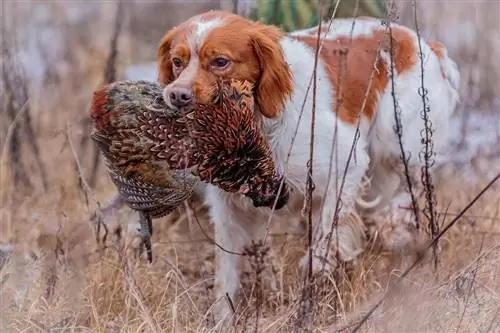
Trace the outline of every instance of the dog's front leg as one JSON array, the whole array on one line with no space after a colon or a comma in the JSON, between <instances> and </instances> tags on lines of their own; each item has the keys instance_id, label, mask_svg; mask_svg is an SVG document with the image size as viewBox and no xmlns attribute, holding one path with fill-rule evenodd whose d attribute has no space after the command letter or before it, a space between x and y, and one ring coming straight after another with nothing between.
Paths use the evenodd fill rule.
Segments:
<instances>
[{"instance_id":1,"label":"dog's front leg","mask_svg":"<svg viewBox=\"0 0 500 333\"><path fill-rule=\"evenodd\" d=\"M225 329L234 322L235 314L241 308L241 301L238 296L241 274L244 269L244 258L243 253L245 246L250 245L252 240L256 241L263 237L265 232L267 219L261 213L261 209L254 207L248 199L240 196L236 197L213 186L208 186L206 194L206 199L210 209L211 218L214 224L216 251L215 294L214 314L216 327Z\"/></svg>"}]
</instances>

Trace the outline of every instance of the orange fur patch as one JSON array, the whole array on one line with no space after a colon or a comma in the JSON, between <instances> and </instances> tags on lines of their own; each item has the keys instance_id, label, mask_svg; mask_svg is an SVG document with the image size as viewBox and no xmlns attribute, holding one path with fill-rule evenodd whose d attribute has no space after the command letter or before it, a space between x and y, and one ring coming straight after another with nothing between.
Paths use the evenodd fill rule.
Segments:
<instances>
[{"instance_id":1,"label":"orange fur patch","mask_svg":"<svg viewBox=\"0 0 500 333\"><path fill-rule=\"evenodd\" d=\"M428 40L427 43L431 49L437 56L440 59L444 59L445 55L446 48L445 48L444 44L439 41L435 40Z\"/></svg>"},{"instance_id":2,"label":"orange fur patch","mask_svg":"<svg viewBox=\"0 0 500 333\"><path fill-rule=\"evenodd\" d=\"M330 80L335 90L332 94L338 98L333 103L339 102L337 111L340 119L348 124L357 124L359 111L369 119L373 119L375 114L380 94L384 91L389 83L389 75L390 69L386 64L384 60L377 56L381 50L390 54L390 41L388 32L381 29L374 31L373 36L365 36L353 38L351 42L349 37L343 37L333 40L324 40L320 55L325 66ZM395 69L399 75L407 72L416 64L417 55L412 36L402 29L393 28L392 34L394 39L393 45ZM295 36L296 39L305 43L316 51L317 38L308 36ZM373 74L371 85L368 85Z\"/></svg>"},{"instance_id":3,"label":"orange fur patch","mask_svg":"<svg viewBox=\"0 0 500 333\"><path fill-rule=\"evenodd\" d=\"M428 40L427 43L431 49L441 61L445 58L446 51L446 48L444 44L439 41L435 40ZM444 70L443 70L442 66L440 66L441 74L444 80L445 78L446 80L446 75Z\"/></svg>"}]
</instances>

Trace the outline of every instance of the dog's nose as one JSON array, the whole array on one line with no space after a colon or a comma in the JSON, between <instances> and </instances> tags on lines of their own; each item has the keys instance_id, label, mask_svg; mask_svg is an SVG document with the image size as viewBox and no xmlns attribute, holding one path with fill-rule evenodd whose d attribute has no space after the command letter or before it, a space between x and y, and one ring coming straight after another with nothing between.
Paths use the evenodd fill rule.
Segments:
<instances>
[{"instance_id":1,"label":"dog's nose","mask_svg":"<svg viewBox=\"0 0 500 333\"><path fill-rule=\"evenodd\" d=\"M193 91L191 88L185 87L174 87L169 93L169 98L172 105L178 107L182 107L191 104L193 100Z\"/></svg>"}]
</instances>

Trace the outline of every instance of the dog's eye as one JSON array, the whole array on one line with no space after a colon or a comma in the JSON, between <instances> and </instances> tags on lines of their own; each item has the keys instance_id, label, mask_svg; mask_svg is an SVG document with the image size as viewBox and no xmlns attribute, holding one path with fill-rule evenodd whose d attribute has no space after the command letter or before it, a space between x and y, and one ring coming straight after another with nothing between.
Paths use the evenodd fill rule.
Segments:
<instances>
[{"instance_id":1,"label":"dog's eye","mask_svg":"<svg viewBox=\"0 0 500 333\"><path fill-rule=\"evenodd\" d=\"M177 58L173 58L172 61L173 65L178 68L179 66L180 68L183 64L182 60L181 59L176 57Z\"/></svg>"},{"instance_id":2,"label":"dog's eye","mask_svg":"<svg viewBox=\"0 0 500 333\"><path fill-rule=\"evenodd\" d=\"M228 66L229 62L229 60L225 58L219 57L217 58L215 58L212 62L212 66L219 69L222 69Z\"/></svg>"}]
</instances>

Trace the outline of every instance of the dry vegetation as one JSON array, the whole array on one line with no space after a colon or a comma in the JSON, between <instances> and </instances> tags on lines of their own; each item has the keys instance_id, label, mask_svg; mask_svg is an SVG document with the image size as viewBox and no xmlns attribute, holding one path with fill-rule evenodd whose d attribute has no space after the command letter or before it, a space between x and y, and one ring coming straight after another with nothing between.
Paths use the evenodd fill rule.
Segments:
<instances>
[{"instance_id":1,"label":"dry vegetation","mask_svg":"<svg viewBox=\"0 0 500 333\"><path fill-rule=\"evenodd\" d=\"M86 136L87 106L92 90L103 81L115 22L116 4L111 2L85 4L15 2L2 6L3 42L10 49L10 59L3 51L3 75L0 117L0 145L2 149L0 174L0 332L200 332L212 330L210 307L213 303L214 246L210 240L212 231L205 209L197 199L168 218L155 221L154 250L156 261L151 267L145 259L136 257L138 240L132 223L137 217L125 208L108 221L106 238L89 216L115 191L103 168L98 166L95 184L89 183L93 168L94 151ZM349 279L339 277L336 285L329 281L329 288L314 297L316 332L351 331L358 319L387 291L385 300L359 331L368 332L500 332L500 195L499 184L494 186L442 237L438 268L435 272L429 259L418 265L402 281L398 278L409 262L377 250L375 245L358 262L347 267ZM434 35L448 43L464 74L463 101L459 114L465 124L470 113L498 112L500 68L496 61L500 55L499 3L490 2L422 2L419 13L424 36ZM275 225L269 253L256 266L244 280L249 306L243 313L237 331L281 332L291 330L299 306L301 281L296 263L305 250L306 238L305 230ZM166 29L195 13L218 6L218 2L202 4L144 3L124 2L123 23L118 42L117 80L128 64L154 60L156 43ZM471 178L469 165L446 165L436 180L436 192L440 222L446 226L489 180L478 167L485 164L490 171L498 166L498 154L485 154L481 149L471 160L477 178ZM403 21L411 25L412 20L405 3L401 3ZM463 137L475 135L464 126ZM29 60L29 66L22 70L21 60ZM30 51L41 55L38 63ZM24 56L14 53L23 50Z\"/></svg>"}]
</instances>

